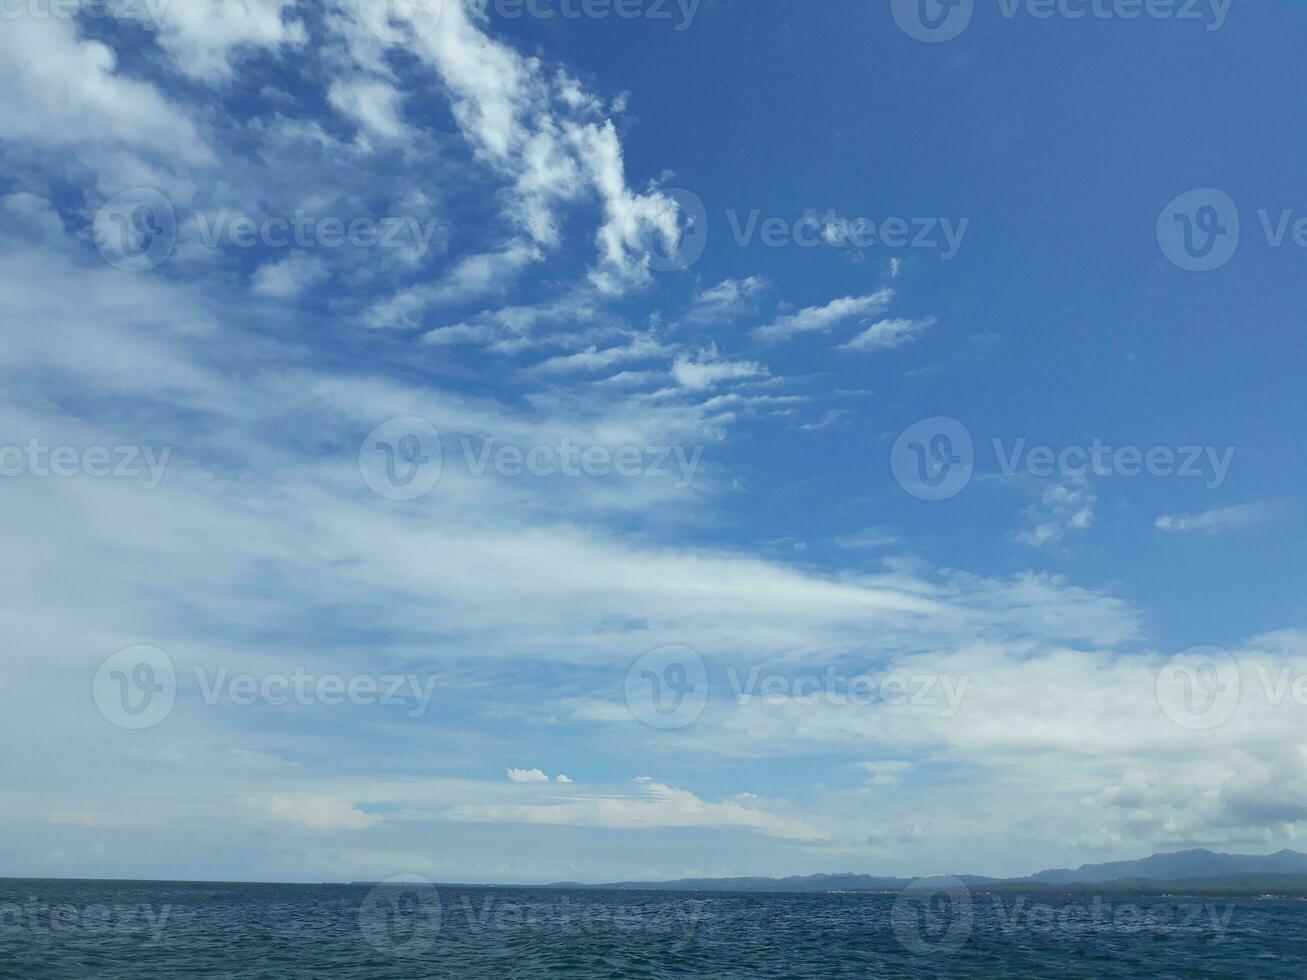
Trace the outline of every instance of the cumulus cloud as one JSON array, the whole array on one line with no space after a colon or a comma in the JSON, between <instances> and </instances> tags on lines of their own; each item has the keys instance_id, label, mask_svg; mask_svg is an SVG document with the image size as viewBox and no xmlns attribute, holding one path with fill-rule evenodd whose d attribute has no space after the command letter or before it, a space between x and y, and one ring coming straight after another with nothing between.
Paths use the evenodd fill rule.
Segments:
<instances>
[{"instance_id":1,"label":"cumulus cloud","mask_svg":"<svg viewBox=\"0 0 1307 980\"><path fill-rule=\"evenodd\" d=\"M897 785L902 783L904 776L915 768L915 764L911 762L900 760L864 762L858 764L858 768L867 773L868 777L866 781L868 785Z\"/></svg>"},{"instance_id":2,"label":"cumulus cloud","mask_svg":"<svg viewBox=\"0 0 1307 980\"><path fill-rule=\"evenodd\" d=\"M300 295L305 289L327 276L327 267L320 259L301 253L297 253L285 259L260 266L253 276L252 291L257 295L275 299L288 299Z\"/></svg>"},{"instance_id":3,"label":"cumulus cloud","mask_svg":"<svg viewBox=\"0 0 1307 980\"><path fill-rule=\"evenodd\" d=\"M390 140L404 138L409 132L402 119L402 94L386 81L374 79L356 79L332 83L328 93L329 102L339 111L352 118L370 135Z\"/></svg>"},{"instance_id":4,"label":"cumulus cloud","mask_svg":"<svg viewBox=\"0 0 1307 980\"><path fill-rule=\"evenodd\" d=\"M290 15L296 6L295 0L243 0L238 6L222 0L188 0L184 3L158 2L118 5L122 16L137 17L157 33L158 42L171 56L179 70L195 78L210 82L228 81L234 74L234 58L244 50L303 43L307 36L303 25Z\"/></svg>"},{"instance_id":5,"label":"cumulus cloud","mask_svg":"<svg viewBox=\"0 0 1307 980\"><path fill-rule=\"evenodd\" d=\"M117 73L117 54L103 43L79 39L75 21L56 17L20 17L6 19L4 31L0 31L0 80L7 94L5 111L0 112L0 138L22 141L35 145L72 147L97 168L124 166L112 158L98 158L92 148L99 144L102 148L126 143L159 159L176 161L179 165L204 166L217 161L188 114L150 84Z\"/></svg>"},{"instance_id":6,"label":"cumulus cloud","mask_svg":"<svg viewBox=\"0 0 1307 980\"><path fill-rule=\"evenodd\" d=\"M511 782L520 783L530 783L549 782L549 777L539 769L527 769L511 768L507 770L507 777Z\"/></svg>"}]
</instances>

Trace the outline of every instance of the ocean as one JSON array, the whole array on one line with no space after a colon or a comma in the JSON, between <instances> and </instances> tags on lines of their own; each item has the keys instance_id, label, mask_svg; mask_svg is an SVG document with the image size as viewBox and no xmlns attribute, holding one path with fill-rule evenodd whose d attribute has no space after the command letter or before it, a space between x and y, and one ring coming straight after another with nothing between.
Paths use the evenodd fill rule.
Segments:
<instances>
[{"instance_id":1,"label":"ocean","mask_svg":"<svg viewBox=\"0 0 1307 980\"><path fill-rule=\"evenodd\" d=\"M777 895L435 886L416 880L385 885L270 885L0 879L0 978L7 980L171 980L190 976L256 980L414 980L418 978L490 977L497 978L831 977L1034 978L1294 978L1307 977L1307 902L1271 899L1143 898L1115 895L988 892L932 884L914 893Z\"/></svg>"}]
</instances>

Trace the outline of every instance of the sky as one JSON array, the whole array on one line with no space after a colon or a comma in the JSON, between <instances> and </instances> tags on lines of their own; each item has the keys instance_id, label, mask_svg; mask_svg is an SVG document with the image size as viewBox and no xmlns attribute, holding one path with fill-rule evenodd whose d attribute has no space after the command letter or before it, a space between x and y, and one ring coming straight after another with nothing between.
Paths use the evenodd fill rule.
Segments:
<instances>
[{"instance_id":1,"label":"sky","mask_svg":"<svg viewBox=\"0 0 1307 980\"><path fill-rule=\"evenodd\" d=\"M1301 271L1307 261L1299 44L1307 11L1280 1L833 0L806 9L775 0L459 0L397 5L365 0L15 0L0 9L0 517L5 537L0 674L0 875L351 882L414 874L440 882L532 883L834 872L1012 875L1197 846L1244 853L1307 846L1307 647Z\"/></svg>"}]
</instances>

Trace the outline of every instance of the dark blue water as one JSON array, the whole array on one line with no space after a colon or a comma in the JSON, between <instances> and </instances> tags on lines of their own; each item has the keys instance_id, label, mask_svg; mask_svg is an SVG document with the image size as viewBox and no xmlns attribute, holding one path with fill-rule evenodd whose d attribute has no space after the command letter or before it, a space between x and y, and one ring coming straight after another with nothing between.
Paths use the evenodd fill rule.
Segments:
<instances>
[{"instance_id":1,"label":"dark blue water","mask_svg":"<svg viewBox=\"0 0 1307 980\"><path fill-rule=\"evenodd\" d=\"M0 978L12 980L216 977L258 980L495 977L506 979L546 977L647 978L676 977L986 977L1307 978L1307 902L1275 900L1162 899L969 893L906 901L890 894L768 895L566 891L398 885L377 889L361 886L238 885L0 880Z\"/></svg>"}]
</instances>

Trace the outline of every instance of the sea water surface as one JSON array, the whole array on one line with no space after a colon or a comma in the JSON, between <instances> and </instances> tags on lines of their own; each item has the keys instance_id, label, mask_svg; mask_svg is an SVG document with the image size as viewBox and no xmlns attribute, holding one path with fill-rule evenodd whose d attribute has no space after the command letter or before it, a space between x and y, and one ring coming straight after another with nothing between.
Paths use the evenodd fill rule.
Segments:
<instances>
[{"instance_id":1,"label":"sea water surface","mask_svg":"<svg viewBox=\"0 0 1307 980\"><path fill-rule=\"evenodd\" d=\"M1089 978L1307 978L1307 902L1268 899L1134 898L1103 894L1022 895L930 886L917 894L826 894L778 895L569 890L436 886L413 879L382 885L269 885L0 879L0 978L7 980L168 980L191 977L267 980L374 980L465 977L528 978L786 977Z\"/></svg>"}]
</instances>

